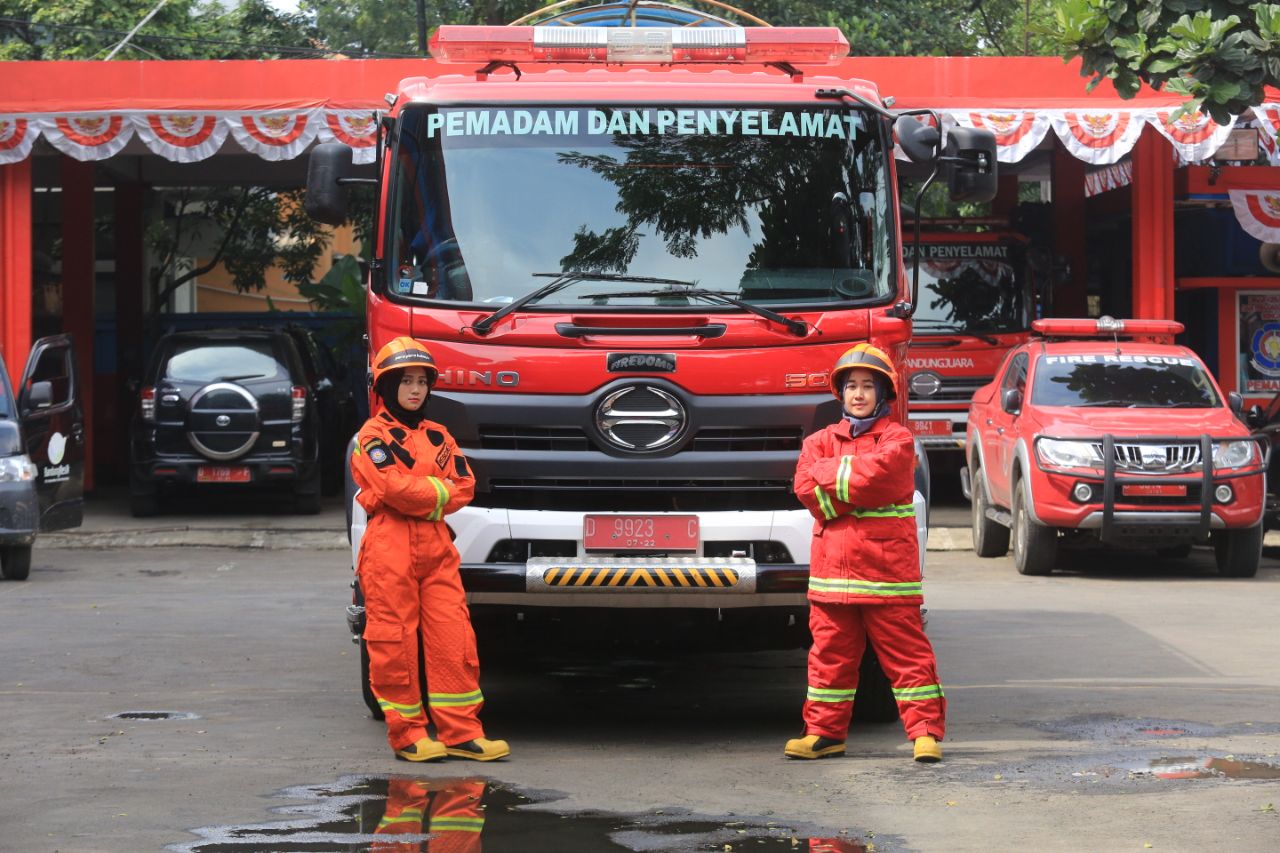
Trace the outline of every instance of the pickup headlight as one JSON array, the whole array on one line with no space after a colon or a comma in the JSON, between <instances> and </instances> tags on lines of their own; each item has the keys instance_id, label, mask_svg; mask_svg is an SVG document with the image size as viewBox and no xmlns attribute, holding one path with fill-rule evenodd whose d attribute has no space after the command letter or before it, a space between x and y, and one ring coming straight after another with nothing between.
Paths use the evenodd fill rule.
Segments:
<instances>
[{"instance_id":1,"label":"pickup headlight","mask_svg":"<svg viewBox=\"0 0 1280 853\"><path fill-rule=\"evenodd\" d=\"M37 475L37 468L26 454L0 458L0 482L17 482L34 480Z\"/></svg>"},{"instance_id":2,"label":"pickup headlight","mask_svg":"<svg viewBox=\"0 0 1280 853\"><path fill-rule=\"evenodd\" d=\"M1040 439L1036 445L1041 462L1048 467L1069 469L1088 468L1102 468L1102 459L1091 442L1053 439Z\"/></svg>"},{"instance_id":3,"label":"pickup headlight","mask_svg":"<svg viewBox=\"0 0 1280 853\"><path fill-rule=\"evenodd\" d=\"M1218 469L1235 469L1249 466L1258 462L1258 454L1255 442L1250 440L1215 442L1213 449L1213 468Z\"/></svg>"}]
</instances>

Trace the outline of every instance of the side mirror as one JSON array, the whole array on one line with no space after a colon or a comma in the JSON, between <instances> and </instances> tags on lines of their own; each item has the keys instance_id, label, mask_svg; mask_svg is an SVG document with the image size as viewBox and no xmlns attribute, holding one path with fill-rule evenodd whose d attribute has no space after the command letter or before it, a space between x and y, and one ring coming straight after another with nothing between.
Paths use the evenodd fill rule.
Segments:
<instances>
[{"instance_id":1,"label":"side mirror","mask_svg":"<svg viewBox=\"0 0 1280 853\"><path fill-rule=\"evenodd\" d=\"M1015 388L1010 388L1002 392L1001 400L1001 404L1004 411L1011 414L1017 413L1021 409L1023 400L1021 391Z\"/></svg>"},{"instance_id":2,"label":"side mirror","mask_svg":"<svg viewBox=\"0 0 1280 853\"><path fill-rule=\"evenodd\" d=\"M24 401L28 411L45 408L51 405L53 401L52 383L48 381L37 381L31 385Z\"/></svg>"},{"instance_id":3,"label":"side mirror","mask_svg":"<svg viewBox=\"0 0 1280 853\"><path fill-rule=\"evenodd\" d=\"M316 146L310 154L308 165L306 194L304 207L309 216L319 222L331 225L342 225L348 218L348 194L341 181L351 177L353 170L353 153L350 147L337 143L325 143Z\"/></svg>"},{"instance_id":4,"label":"side mirror","mask_svg":"<svg viewBox=\"0 0 1280 853\"><path fill-rule=\"evenodd\" d=\"M0 420L0 457L8 457L20 454L25 452L19 428L18 423L12 420Z\"/></svg>"},{"instance_id":5,"label":"side mirror","mask_svg":"<svg viewBox=\"0 0 1280 853\"><path fill-rule=\"evenodd\" d=\"M936 155L940 139L937 127L918 121L915 116L905 115L897 118L894 124L894 132L900 147L910 160L917 163L927 163Z\"/></svg>"},{"instance_id":6,"label":"side mirror","mask_svg":"<svg viewBox=\"0 0 1280 853\"><path fill-rule=\"evenodd\" d=\"M1237 417L1241 416L1244 410L1244 401L1242 395L1237 392L1233 391L1228 393L1227 398L1228 404L1230 409Z\"/></svg>"},{"instance_id":7,"label":"side mirror","mask_svg":"<svg viewBox=\"0 0 1280 853\"><path fill-rule=\"evenodd\" d=\"M984 129L953 127L948 130L943 153L945 172L951 200L955 202L989 202L995 197L997 190L997 167L995 138L993 133Z\"/></svg>"}]
</instances>

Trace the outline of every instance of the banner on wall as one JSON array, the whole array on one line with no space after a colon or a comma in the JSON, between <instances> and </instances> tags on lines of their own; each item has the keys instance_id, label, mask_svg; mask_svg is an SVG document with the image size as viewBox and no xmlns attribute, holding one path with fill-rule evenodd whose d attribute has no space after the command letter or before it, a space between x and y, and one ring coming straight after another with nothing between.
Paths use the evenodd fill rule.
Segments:
<instances>
[{"instance_id":1,"label":"banner on wall","mask_svg":"<svg viewBox=\"0 0 1280 853\"><path fill-rule=\"evenodd\" d=\"M1265 394L1280 391L1280 293L1263 291L1238 292L1238 387L1243 394Z\"/></svg>"}]
</instances>

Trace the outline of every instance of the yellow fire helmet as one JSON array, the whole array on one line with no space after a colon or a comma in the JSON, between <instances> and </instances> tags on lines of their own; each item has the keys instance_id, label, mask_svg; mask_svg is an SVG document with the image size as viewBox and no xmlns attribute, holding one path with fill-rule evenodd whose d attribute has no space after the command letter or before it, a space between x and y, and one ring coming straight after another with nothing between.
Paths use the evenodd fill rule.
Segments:
<instances>
[{"instance_id":1,"label":"yellow fire helmet","mask_svg":"<svg viewBox=\"0 0 1280 853\"><path fill-rule=\"evenodd\" d=\"M885 400L890 401L896 400L896 373L892 360L884 350L866 342L860 343L849 349L839 358L830 373L830 382L834 396L838 399L842 399L842 389L847 371L857 368L864 368L878 373L887 378L889 385Z\"/></svg>"},{"instance_id":2,"label":"yellow fire helmet","mask_svg":"<svg viewBox=\"0 0 1280 853\"><path fill-rule=\"evenodd\" d=\"M434 386L439 371L429 350L417 340L407 336L401 336L390 341L379 350L372 363L374 386L386 372L412 367L424 367L429 381Z\"/></svg>"}]
</instances>

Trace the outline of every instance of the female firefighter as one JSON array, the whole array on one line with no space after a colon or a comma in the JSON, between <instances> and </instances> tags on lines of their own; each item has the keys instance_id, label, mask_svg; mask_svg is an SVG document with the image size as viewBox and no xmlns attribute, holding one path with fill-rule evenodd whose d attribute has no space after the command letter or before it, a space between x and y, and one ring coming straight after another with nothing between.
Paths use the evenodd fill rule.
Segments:
<instances>
[{"instance_id":1,"label":"female firefighter","mask_svg":"<svg viewBox=\"0 0 1280 853\"><path fill-rule=\"evenodd\" d=\"M417 762L455 757L486 761L509 755L507 742L486 739L477 715L484 701L479 687L476 643L459 575L459 557L443 518L471 501L475 478L446 428L425 418L424 407L439 371L427 349L411 337L398 337L383 347L373 359L374 389L383 407L360 428L350 466L369 520L360 548L357 571L365 599L367 623L363 634L369 657L370 687L385 715L389 742L397 758ZM419 637L427 685L419 685ZM429 738L427 724L434 723L439 741Z\"/></svg>"},{"instance_id":2,"label":"female firefighter","mask_svg":"<svg viewBox=\"0 0 1280 853\"><path fill-rule=\"evenodd\" d=\"M914 441L909 430L886 415L896 395L896 372L888 354L865 342L844 352L829 376L834 394L842 402L844 418L805 439L794 479L794 492L815 517L810 560L810 625L813 641L808 660L808 691L803 710L804 736L787 741L786 757L814 759L843 754L858 683L860 661L869 639L892 686L908 739L913 740L915 761L940 761L946 701L937 675L933 651L922 627L922 590L914 513Z\"/></svg>"}]
</instances>

